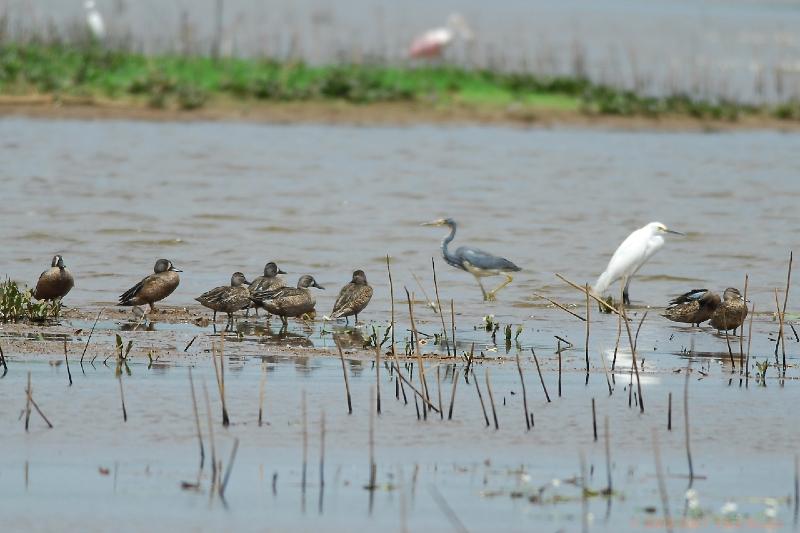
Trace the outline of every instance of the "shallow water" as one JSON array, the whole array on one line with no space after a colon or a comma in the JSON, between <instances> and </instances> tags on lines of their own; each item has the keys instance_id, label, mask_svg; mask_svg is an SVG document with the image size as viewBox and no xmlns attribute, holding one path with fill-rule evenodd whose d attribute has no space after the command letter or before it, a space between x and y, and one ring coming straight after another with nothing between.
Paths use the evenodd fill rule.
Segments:
<instances>
[{"instance_id":1,"label":"shallow water","mask_svg":"<svg viewBox=\"0 0 800 533\"><path fill-rule=\"evenodd\" d=\"M579 283L594 281L617 246L630 231L656 219L689 235L671 238L631 282L634 304L663 306L672 295L697 287L743 286L745 272L750 274L749 297L761 312L774 309L774 288L784 286L788 251L797 244L800 159L795 135L767 132L713 134L440 127L378 128L233 124L224 123L154 124L118 121L91 122L8 119L0 121L4 225L0 271L14 279L33 284L54 253L61 253L77 280L67 305L107 304L150 271L156 258L167 257L184 271L179 289L164 303L185 306L205 290L227 283L235 269L256 277L268 260L278 261L291 285L302 273L311 273L328 290L316 292L319 314L329 313L338 290L356 268L363 268L376 293L363 319L387 321L390 309L384 256L391 255L399 315L404 285L420 300L426 299L411 274L416 273L430 298L435 298L429 259L436 258L442 306L455 299L456 310L471 322L493 313L504 323L522 323L537 312L534 290L562 301L582 303L579 294L553 276L556 271ZM420 222L451 215L462 224L453 245L469 244L508 257L524 269L494 303L483 304L473 277L444 265L438 247L445 230L419 226Z\"/></svg>"},{"instance_id":2,"label":"shallow water","mask_svg":"<svg viewBox=\"0 0 800 533\"><path fill-rule=\"evenodd\" d=\"M604 380L595 380L585 387L580 372L565 372L561 399L557 397L556 374L550 366L544 373L553 402L547 404L531 367L526 363L527 396L535 424L531 432L525 432L518 376L514 365L492 366L491 375L500 431L485 427L474 385L459 378L453 419L418 421L413 407L395 399L392 376L382 371L382 414L376 421L375 451L378 487L371 503L368 479L369 394L376 376L369 361L348 361L355 413L346 415L340 362L333 358L229 357L225 385L232 426L223 429L213 370L208 357L155 366L133 363L123 379L128 421L123 422L114 367L72 365L73 387L68 387L66 369L60 360L13 358L8 375L0 383L0 424L4 429L4 452L0 462L0 494L6 503L5 527L46 530L67 525L104 529L118 523L123 529L171 530L175 528L256 530L264 527L339 530L367 527L446 529L452 527L432 493L438 492L469 530L520 530L544 526L578 528L585 516L593 530L638 530L661 515L652 451L652 428L657 428L673 517L696 517L699 530L713 529L716 520L727 520L741 528L747 519L761 528L791 523L792 458L789 452L799 436L796 425L786 425L779 406L796 403L798 387L769 379L767 387L728 385L728 374L697 359L690 383L691 440L699 508L686 512L684 494L688 485L682 416L684 375L665 373L641 384L647 403L644 415L626 405L627 372L618 373L616 393L609 398ZM227 507L217 498L210 499L208 462L200 479L201 491L181 490L181 482L197 482L199 458L187 371L193 364L206 450L210 454L202 387L205 383L211 396L217 457L226 464L235 438L240 444L226 492ZM579 454L587 458L587 488L598 491L607 485L602 421L609 416L614 498L590 497L583 512L579 487L569 481L580 475ZM34 397L55 427L49 431L34 412L28 434L19 415L24 406L25 371L31 371ZM306 393L309 427L306 495L302 489L302 395ZM325 489L320 491L320 416L324 408L326 418ZM257 424L258 394L263 364L267 374L263 427ZM452 367L442 365L444 405L446 411L452 384ZM591 398L596 398L600 440L592 441ZM668 392L673 394L673 432L666 431ZM737 505L736 514L724 518L720 509L730 501ZM483 364L476 367L487 403ZM541 489L542 504L529 500ZM437 394L434 380L429 387L435 404ZM745 401L755 415L739 408ZM698 375L701 365L710 376Z\"/></svg>"},{"instance_id":3,"label":"shallow water","mask_svg":"<svg viewBox=\"0 0 800 533\"><path fill-rule=\"evenodd\" d=\"M412 37L429 28L443 25L450 12L461 11L473 28L476 39L469 48L458 43L448 52L448 60L472 65L533 70L540 73L586 74L598 81L656 93L687 92L698 96L767 101L800 97L800 40L795 29L800 25L800 13L794 0L732 0L720 1L654 0L636 3L629 0L571 0L562 2L502 0L489 3L476 0L432 3L416 0L400 3L371 0L332 2L321 0L296 0L290 3L249 0L225 0L222 42L223 53L303 58L312 62L358 61L375 57L396 61L403 60ZM215 24L215 2L139 0L135 2L98 1L112 37L127 37L145 51L197 50L207 54L213 40ZM6 4L11 35L45 31L49 23L62 30L84 27L84 13L80 2L41 0L35 3L15 1ZM182 17L188 24L181 29Z\"/></svg>"}]
</instances>

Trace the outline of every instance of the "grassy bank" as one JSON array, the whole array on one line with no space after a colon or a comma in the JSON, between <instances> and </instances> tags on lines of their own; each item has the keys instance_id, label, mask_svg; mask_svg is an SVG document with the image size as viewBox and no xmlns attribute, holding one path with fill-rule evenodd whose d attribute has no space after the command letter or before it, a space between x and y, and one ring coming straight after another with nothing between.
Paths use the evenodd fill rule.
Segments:
<instances>
[{"instance_id":1,"label":"grassy bank","mask_svg":"<svg viewBox=\"0 0 800 533\"><path fill-rule=\"evenodd\" d=\"M700 119L735 121L747 115L779 120L800 120L800 102L760 107L729 101L703 101L684 95L652 97L592 83L584 79L561 77L539 77L532 74L506 73L441 66L387 66L369 63L328 66L316 66L259 59L226 58L217 60L208 57L169 55L151 56L105 49L95 46L16 44L0 44L0 94L7 96L50 95L56 98L82 98L86 102L108 100L157 109L193 110L212 107L223 101L282 102L345 102L357 105L380 103L408 103L439 108L453 106L487 109L514 109L518 112L558 111L589 115L654 117L679 116Z\"/></svg>"}]
</instances>

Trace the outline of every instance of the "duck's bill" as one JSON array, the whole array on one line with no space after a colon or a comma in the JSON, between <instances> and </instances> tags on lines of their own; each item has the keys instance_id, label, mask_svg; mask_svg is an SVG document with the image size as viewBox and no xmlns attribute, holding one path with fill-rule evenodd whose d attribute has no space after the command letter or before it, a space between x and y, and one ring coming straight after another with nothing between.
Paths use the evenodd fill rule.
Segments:
<instances>
[{"instance_id":1,"label":"duck's bill","mask_svg":"<svg viewBox=\"0 0 800 533\"><path fill-rule=\"evenodd\" d=\"M667 233L678 235L685 236L685 233L670 229L665 229L664 231Z\"/></svg>"},{"instance_id":2,"label":"duck's bill","mask_svg":"<svg viewBox=\"0 0 800 533\"><path fill-rule=\"evenodd\" d=\"M183 272L182 270L178 269L173 266L172 265L169 269L170 271L177 272Z\"/></svg>"},{"instance_id":3,"label":"duck's bill","mask_svg":"<svg viewBox=\"0 0 800 533\"><path fill-rule=\"evenodd\" d=\"M326 289L322 286L316 283L313 286L319 289L325 290Z\"/></svg>"},{"instance_id":4,"label":"duck's bill","mask_svg":"<svg viewBox=\"0 0 800 533\"><path fill-rule=\"evenodd\" d=\"M286 274L288 273L280 269L278 269L277 274Z\"/></svg>"}]
</instances>

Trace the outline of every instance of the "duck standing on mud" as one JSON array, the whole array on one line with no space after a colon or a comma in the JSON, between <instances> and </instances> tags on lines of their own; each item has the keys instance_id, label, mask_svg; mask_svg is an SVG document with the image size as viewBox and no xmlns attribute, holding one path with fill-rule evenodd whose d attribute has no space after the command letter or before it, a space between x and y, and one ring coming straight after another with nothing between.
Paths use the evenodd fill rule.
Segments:
<instances>
[{"instance_id":1,"label":"duck standing on mud","mask_svg":"<svg viewBox=\"0 0 800 533\"><path fill-rule=\"evenodd\" d=\"M74 286L74 279L72 275L65 265L61 255L55 255L52 260L51 264L51 268L41 273L34 290L32 296L38 300L54 300L63 298Z\"/></svg>"},{"instance_id":2,"label":"duck standing on mud","mask_svg":"<svg viewBox=\"0 0 800 533\"><path fill-rule=\"evenodd\" d=\"M311 275L303 275L299 279L296 287L283 287L273 290L260 290L252 293L250 297L253 302L266 309L269 314L280 316L284 327L288 324L287 317L297 317L314 312L316 300L308 288L313 287L320 289L325 289L318 284Z\"/></svg>"},{"instance_id":3,"label":"duck standing on mud","mask_svg":"<svg viewBox=\"0 0 800 533\"><path fill-rule=\"evenodd\" d=\"M213 316L213 321L216 321L216 316L217 312L225 312L228 316L228 325L233 325L233 313L240 310L247 308L251 302L249 284L244 274L240 272L235 272L231 278L230 286L220 286L204 293L195 299L204 306L214 311Z\"/></svg>"},{"instance_id":4,"label":"duck standing on mud","mask_svg":"<svg viewBox=\"0 0 800 533\"><path fill-rule=\"evenodd\" d=\"M286 286L283 278L277 276L280 274L287 274L277 266L275 262L269 262L265 265L263 276L258 276L251 281L249 288L251 293L261 290L273 290ZM258 308L262 307L251 300L248 306L248 314L250 308L255 308L256 317L258 314Z\"/></svg>"},{"instance_id":5,"label":"duck standing on mud","mask_svg":"<svg viewBox=\"0 0 800 533\"><path fill-rule=\"evenodd\" d=\"M166 298L178 287L180 280L178 273L182 271L175 268L171 261L164 259L160 259L156 261L154 268L154 273L144 278L138 283L120 296L118 306L137 306L147 304L150 306L150 311L155 311L154 303Z\"/></svg>"},{"instance_id":6,"label":"duck standing on mud","mask_svg":"<svg viewBox=\"0 0 800 533\"><path fill-rule=\"evenodd\" d=\"M695 289L679 296L670 301L664 315L668 319L677 322L689 323L694 326L698 326L703 322L709 320L721 303L719 295L706 289Z\"/></svg>"},{"instance_id":7,"label":"duck standing on mud","mask_svg":"<svg viewBox=\"0 0 800 533\"><path fill-rule=\"evenodd\" d=\"M373 294L373 289L368 283L365 274L362 270L357 270L353 272L351 282L345 285L341 290L334 305L331 315L332 319L343 318L347 318L352 315L355 315L355 321L358 325L358 315L368 304Z\"/></svg>"},{"instance_id":8,"label":"duck standing on mud","mask_svg":"<svg viewBox=\"0 0 800 533\"><path fill-rule=\"evenodd\" d=\"M734 336L738 327L742 325L747 315L747 305L739 290L735 288L729 287L724 292L722 302L711 317L710 324L719 331L727 331L732 329Z\"/></svg>"},{"instance_id":9,"label":"duck standing on mud","mask_svg":"<svg viewBox=\"0 0 800 533\"><path fill-rule=\"evenodd\" d=\"M506 259L472 247L460 246L452 254L449 250L448 245L454 238L457 228L456 222L451 218L445 218L422 224L424 226L446 226L450 227L450 233L441 241L441 251L446 262L450 265L470 273L474 276L481 289L484 301L494 300L497 292L512 282L513 278L510 273L522 270L512 262ZM497 287L487 293L481 281L483 277L497 276L504 275L507 279Z\"/></svg>"}]
</instances>

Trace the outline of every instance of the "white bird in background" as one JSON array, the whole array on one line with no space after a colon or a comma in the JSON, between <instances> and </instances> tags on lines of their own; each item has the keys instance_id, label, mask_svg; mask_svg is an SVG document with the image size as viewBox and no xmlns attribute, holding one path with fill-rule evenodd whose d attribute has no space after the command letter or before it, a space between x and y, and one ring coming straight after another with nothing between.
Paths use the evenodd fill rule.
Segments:
<instances>
[{"instance_id":1,"label":"white bird in background","mask_svg":"<svg viewBox=\"0 0 800 533\"><path fill-rule=\"evenodd\" d=\"M410 45L408 54L412 58L436 58L441 57L444 52L445 48L451 44L458 35L467 42L473 39L473 33L463 16L457 13L453 13L448 18L445 26L429 30L415 38Z\"/></svg>"},{"instance_id":2,"label":"white bird in background","mask_svg":"<svg viewBox=\"0 0 800 533\"><path fill-rule=\"evenodd\" d=\"M95 0L85 0L84 5L86 12L86 19L87 25L92 37L96 41L102 41L105 37L106 33L105 26L102 16L98 10L94 1Z\"/></svg>"},{"instance_id":3,"label":"white bird in background","mask_svg":"<svg viewBox=\"0 0 800 533\"><path fill-rule=\"evenodd\" d=\"M593 287L593 292L600 297L605 293L611 284L618 280L622 280L623 292L623 304L630 305L629 292L629 287L631 279L646 262L663 246L665 241L662 235L668 233L680 235L685 234L669 229L661 222L652 222L631 233L616 250L608 264L606 270L602 273Z\"/></svg>"}]
</instances>

